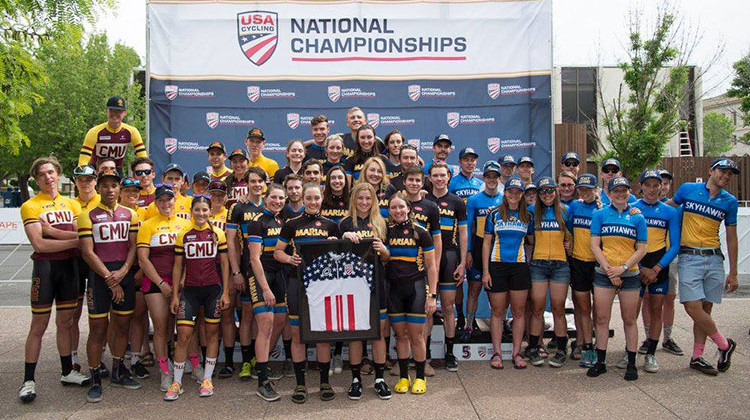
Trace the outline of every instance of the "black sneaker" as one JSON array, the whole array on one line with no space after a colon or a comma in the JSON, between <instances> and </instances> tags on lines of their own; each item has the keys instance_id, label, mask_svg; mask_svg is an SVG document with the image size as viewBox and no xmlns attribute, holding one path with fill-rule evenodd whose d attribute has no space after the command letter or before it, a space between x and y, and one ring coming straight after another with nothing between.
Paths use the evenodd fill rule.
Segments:
<instances>
[{"instance_id":1,"label":"black sneaker","mask_svg":"<svg viewBox=\"0 0 750 420\"><path fill-rule=\"evenodd\" d=\"M602 374L607 372L607 370L606 365L602 362L598 362L588 369L586 375L589 377L597 377Z\"/></svg>"},{"instance_id":2,"label":"black sneaker","mask_svg":"<svg viewBox=\"0 0 750 420\"><path fill-rule=\"evenodd\" d=\"M717 364L717 370L720 372L726 372L730 368L732 355L736 348L736 343L731 339L727 339L729 346L726 350L719 350L719 358Z\"/></svg>"},{"instance_id":3,"label":"black sneaker","mask_svg":"<svg viewBox=\"0 0 750 420\"><path fill-rule=\"evenodd\" d=\"M553 357L549 358L548 360L549 366L557 368L562 367L566 360L566 353L563 351L558 350Z\"/></svg>"},{"instance_id":4,"label":"black sneaker","mask_svg":"<svg viewBox=\"0 0 750 420\"><path fill-rule=\"evenodd\" d=\"M257 388L256 394L262 399L269 402L272 402L280 399L280 397L274 388L272 383L270 380L266 380L262 385Z\"/></svg>"},{"instance_id":5,"label":"black sneaker","mask_svg":"<svg viewBox=\"0 0 750 420\"><path fill-rule=\"evenodd\" d=\"M715 368L702 357L697 358L690 361L690 368L697 370L707 375L714 376L718 375L718 370Z\"/></svg>"},{"instance_id":6,"label":"black sneaker","mask_svg":"<svg viewBox=\"0 0 750 420\"><path fill-rule=\"evenodd\" d=\"M88 392L86 397L86 401L90 403L96 403L102 401L102 388L101 384L95 383L90 388Z\"/></svg>"},{"instance_id":7,"label":"black sneaker","mask_svg":"<svg viewBox=\"0 0 750 420\"><path fill-rule=\"evenodd\" d=\"M391 399L392 395L391 391L385 381L378 381L380 382L376 382L374 388L376 393L380 399L385 400Z\"/></svg>"},{"instance_id":8,"label":"black sneaker","mask_svg":"<svg viewBox=\"0 0 750 420\"><path fill-rule=\"evenodd\" d=\"M454 372L458 371L458 364L455 355L451 354L446 354L445 357L445 367L447 371Z\"/></svg>"},{"instance_id":9,"label":"black sneaker","mask_svg":"<svg viewBox=\"0 0 750 420\"><path fill-rule=\"evenodd\" d=\"M637 352L640 354L647 354L648 352L648 340L644 340L641 345L638 349Z\"/></svg>"},{"instance_id":10,"label":"black sneaker","mask_svg":"<svg viewBox=\"0 0 750 420\"><path fill-rule=\"evenodd\" d=\"M362 393L362 387L363 389L361 382L357 380L356 380L352 382L350 387L348 391L348 398L352 400L357 400L361 399Z\"/></svg>"},{"instance_id":11,"label":"black sneaker","mask_svg":"<svg viewBox=\"0 0 750 420\"><path fill-rule=\"evenodd\" d=\"M627 381L633 381L638 379L638 372L636 366L633 364L628 364L626 368L626 373L625 371L624 379Z\"/></svg>"},{"instance_id":12,"label":"black sneaker","mask_svg":"<svg viewBox=\"0 0 750 420\"><path fill-rule=\"evenodd\" d=\"M673 354L680 356L684 356L684 351L680 348L672 338L668 339L662 343L662 348L666 351Z\"/></svg>"},{"instance_id":13,"label":"black sneaker","mask_svg":"<svg viewBox=\"0 0 750 420\"><path fill-rule=\"evenodd\" d=\"M106 378L109 377L110 373L110 371L103 362L101 362L100 367L100 374L102 378Z\"/></svg>"},{"instance_id":14,"label":"black sneaker","mask_svg":"<svg viewBox=\"0 0 750 420\"><path fill-rule=\"evenodd\" d=\"M544 362L543 358L542 358L537 349L530 349L528 353L528 358L530 363L534 366L541 366Z\"/></svg>"},{"instance_id":15,"label":"black sneaker","mask_svg":"<svg viewBox=\"0 0 750 420\"><path fill-rule=\"evenodd\" d=\"M220 369L218 373L218 377L221 379L229 378L233 377L234 373L234 368L231 366L226 365Z\"/></svg>"},{"instance_id":16,"label":"black sneaker","mask_svg":"<svg viewBox=\"0 0 750 420\"><path fill-rule=\"evenodd\" d=\"M135 390L141 388L141 384L133 379L129 371L122 366L120 374L117 377L113 375L110 380L111 387L121 387L127 389Z\"/></svg>"},{"instance_id":17,"label":"black sneaker","mask_svg":"<svg viewBox=\"0 0 750 420\"><path fill-rule=\"evenodd\" d=\"M149 372L143 365L140 361L131 366L132 371L135 376L136 377L140 379L146 379L150 377L150 373Z\"/></svg>"}]
</instances>

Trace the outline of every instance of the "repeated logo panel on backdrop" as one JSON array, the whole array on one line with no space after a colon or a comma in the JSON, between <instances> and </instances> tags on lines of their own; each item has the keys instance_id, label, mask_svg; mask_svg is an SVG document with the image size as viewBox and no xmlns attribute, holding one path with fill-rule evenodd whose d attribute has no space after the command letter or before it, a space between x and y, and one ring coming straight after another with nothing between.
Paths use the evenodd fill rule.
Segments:
<instances>
[{"instance_id":1,"label":"repeated logo panel on backdrop","mask_svg":"<svg viewBox=\"0 0 750 420\"><path fill-rule=\"evenodd\" d=\"M200 3L159 0L149 2L150 123L149 152L161 168L169 162L178 162L191 172L207 167L205 148L213 140L223 141L229 150L242 146L249 128L259 125L267 135L266 155L285 165L284 150L289 139L311 139L310 121L316 114L325 114L331 122L331 132L346 132L345 111L358 105L381 138L395 128L403 132L408 142L419 146L423 158L430 158L433 137L444 132L452 138L456 149L470 145L480 152L480 162L508 153L533 156L538 173L549 173L551 148L551 1L413 3L409 1L377 2L319 2L305 1ZM457 152L452 154L449 163L457 164Z\"/></svg>"}]
</instances>

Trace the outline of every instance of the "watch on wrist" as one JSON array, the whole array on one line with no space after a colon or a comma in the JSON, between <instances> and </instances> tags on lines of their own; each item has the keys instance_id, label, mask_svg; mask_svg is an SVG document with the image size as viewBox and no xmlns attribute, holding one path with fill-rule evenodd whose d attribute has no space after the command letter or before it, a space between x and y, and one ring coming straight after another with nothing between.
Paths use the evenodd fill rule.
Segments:
<instances>
[{"instance_id":1,"label":"watch on wrist","mask_svg":"<svg viewBox=\"0 0 750 420\"><path fill-rule=\"evenodd\" d=\"M428 293L427 297L434 299L437 299L437 294L435 293Z\"/></svg>"},{"instance_id":2,"label":"watch on wrist","mask_svg":"<svg viewBox=\"0 0 750 420\"><path fill-rule=\"evenodd\" d=\"M624 270L624 271L628 271L628 266L625 264L623 264L622 267Z\"/></svg>"}]
</instances>

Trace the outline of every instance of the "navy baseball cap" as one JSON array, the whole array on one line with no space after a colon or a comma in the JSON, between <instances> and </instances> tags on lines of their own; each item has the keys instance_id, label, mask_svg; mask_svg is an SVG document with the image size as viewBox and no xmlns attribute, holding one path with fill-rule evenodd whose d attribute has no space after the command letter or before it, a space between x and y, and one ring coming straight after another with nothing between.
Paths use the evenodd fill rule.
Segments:
<instances>
[{"instance_id":1,"label":"navy baseball cap","mask_svg":"<svg viewBox=\"0 0 750 420\"><path fill-rule=\"evenodd\" d=\"M506 182L504 188L506 191L514 188L519 190L523 192L524 191L524 187L523 180L517 175L512 175Z\"/></svg>"},{"instance_id":2,"label":"navy baseball cap","mask_svg":"<svg viewBox=\"0 0 750 420\"><path fill-rule=\"evenodd\" d=\"M561 159L561 163L563 163L569 160L574 160L580 163L581 161L579 154L575 152L566 152Z\"/></svg>"},{"instance_id":3,"label":"navy baseball cap","mask_svg":"<svg viewBox=\"0 0 750 420\"><path fill-rule=\"evenodd\" d=\"M220 191L226 193L228 192L228 187L224 181L219 180L215 180L211 182L210 182L208 186L208 191Z\"/></svg>"},{"instance_id":4,"label":"navy baseball cap","mask_svg":"<svg viewBox=\"0 0 750 420\"><path fill-rule=\"evenodd\" d=\"M522 156L518 162L518 165L525 163L529 163L533 168L534 166L534 162L532 158L527 156Z\"/></svg>"},{"instance_id":5,"label":"navy baseball cap","mask_svg":"<svg viewBox=\"0 0 750 420\"><path fill-rule=\"evenodd\" d=\"M626 177L616 177L612 179L611 179L608 184L608 190L610 191L618 187L623 186L628 187L626 188L631 189L631 187L630 183Z\"/></svg>"},{"instance_id":6,"label":"navy baseball cap","mask_svg":"<svg viewBox=\"0 0 750 420\"><path fill-rule=\"evenodd\" d=\"M162 195L167 194L173 197L176 195L172 186L168 184L162 184L157 186L154 195L156 199Z\"/></svg>"},{"instance_id":7,"label":"navy baseball cap","mask_svg":"<svg viewBox=\"0 0 750 420\"><path fill-rule=\"evenodd\" d=\"M538 188L536 184L532 182L526 185L525 188L524 192L534 190L538 190Z\"/></svg>"},{"instance_id":8,"label":"navy baseball cap","mask_svg":"<svg viewBox=\"0 0 750 420\"><path fill-rule=\"evenodd\" d=\"M620 169L621 171L621 166L620 161L614 158L609 158L602 162L601 168L603 169L608 166L615 166L619 172Z\"/></svg>"},{"instance_id":9,"label":"navy baseball cap","mask_svg":"<svg viewBox=\"0 0 750 420\"><path fill-rule=\"evenodd\" d=\"M673 175L669 171L665 169L661 169L660 172L660 176L663 178L667 178L671 180L674 179Z\"/></svg>"},{"instance_id":10,"label":"navy baseball cap","mask_svg":"<svg viewBox=\"0 0 750 420\"><path fill-rule=\"evenodd\" d=\"M496 172L497 174L501 174L501 168L498 162L493 160L489 160L491 161L486 162L483 167L483 174L485 175L490 172Z\"/></svg>"},{"instance_id":11,"label":"navy baseball cap","mask_svg":"<svg viewBox=\"0 0 750 420\"><path fill-rule=\"evenodd\" d=\"M739 168L736 162L731 159L723 157L721 157L714 160L711 165L711 170L716 169L727 169L731 170L735 174L739 174L740 172Z\"/></svg>"},{"instance_id":12,"label":"navy baseball cap","mask_svg":"<svg viewBox=\"0 0 750 420\"><path fill-rule=\"evenodd\" d=\"M538 189L553 189L557 187L555 180L551 177L546 176L539 178L536 183Z\"/></svg>"},{"instance_id":13,"label":"navy baseball cap","mask_svg":"<svg viewBox=\"0 0 750 420\"><path fill-rule=\"evenodd\" d=\"M661 181L661 174L659 170L652 169L648 169L644 171L641 173L639 182L642 184L645 180L650 179L655 179Z\"/></svg>"},{"instance_id":14,"label":"navy baseball cap","mask_svg":"<svg viewBox=\"0 0 750 420\"><path fill-rule=\"evenodd\" d=\"M259 127L253 127L248 133L247 138L256 137L262 139L260 140L265 140L264 133Z\"/></svg>"},{"instance_id":15,"label":"navy baseball cap","mask_svg":"<svg viewBox=\"0 0 750 420\"><path fill-rule=\"evenodd\" d=\"M117 171L108 171L104 172L104 171L98 174L97 178L97 182L100 182L102 179L107 178L111 178L115 179L118 183L122 180L122 178Z\"/></svg>"},{"instance_id":16,"label":"navy baseball cap","mask_svg":"<svg viewBox=\"0 0 750 420\"><path fill-rule=\"evenodd\" d=\"M508 154L502 157L500 163L502 165L511 164L515 166L517 164L515 159L512 155Z\"/></svg>"},{"instance_id":17,"label":"navy baseball cap","mask_svg":"<svg viewBox=\"0 0 750 420\"><path fill-rule=\"evenodd\" d=\"M107 99L106 108L108 109L121 110L127 110L127 104L124 98L120 96L112 96Z\"/></svg>"},{"instance_id":18,"label":"navy baseball cap","mask_svg":"<svg viewBox=\"0 0 750 420\"><path fill-rule=\"evenodd\" d=\"M209 183L211 182L211 180L207 172L203 171L197 171L193 176L193 183L203 180Z\"/></svg>"},{"instance_id":19,"label":"navy baseball cap","mask_svg":"<svg viewBox=\"0 0 750 420\"><path fill-rule=\"evenodd\" d=\"M452 145L452 142L450 138L447 134L440 134L434 138L433 145L433 146L437 144L438 142L442 141L446 141L450 144L448 145Z\"/></svg>"},{"instance_id":20,"label":"navy baseball cap","mask_svg":"<svg viewBox=\"0 0 750 420\"><path fill-rule=\"evenodd\" d=\"M184 177L185 173L180 165L176 163L169 163L165 168L162 173L162 174L166 174L170 171L175 170L179 171Z\"/></svg>"},{"instance_id":21,"label":"navy baseball cap","mask_svg":"<svg viewBox=\"0 0 750 420\"><path fill-rule=\"evenodd\" d=\"M576 188L586 188L595 189L598 185L598 181L596 176L592 174L588 173L583 173L585 174L579 176L577 180Z\"/></svg>"},{"instance_id":22,"label":"navy baseball cap","mask_svg":"<svg viewBox=\"0 0 750 420\"><path fill-rule=\"evenodd\" d=\"M232 153L227 158L231 161L232 158L239 156L239 157L243 157L244 159L249 161L249 158L247 152L242 148L237 148L232 151Z\"/></svg>"},{"instance_id":23,"label":"navy baseball cap","mask_svg":"<svg viewBox=\"0 0 750 420\"><path fill-rule=\"evenodd\" d=\"M480 157L479 156L472 147L464 147L459 153L459 160L468 155L472 155L476 158Z\"/></svg>"}]
</instances>

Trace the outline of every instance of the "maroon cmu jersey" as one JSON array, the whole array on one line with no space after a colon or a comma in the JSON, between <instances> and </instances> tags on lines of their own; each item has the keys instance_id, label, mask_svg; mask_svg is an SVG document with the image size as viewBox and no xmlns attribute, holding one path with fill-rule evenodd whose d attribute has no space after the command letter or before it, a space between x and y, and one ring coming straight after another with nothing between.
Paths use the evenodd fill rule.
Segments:
<instances>
[{"instance_id":1,"label":"maroon cmu jersey","mask_svg":"<svg viewBox=\"0 0 750 420\"><path fill-rule=\"evenodd\" d=\"M138 217L135 211L117 204L112 211L102 204L81 214L78 220L78 228L79 238L89 237L93 239L94 247L94 252L102 262L121 262L126 260L130 248L129 235L138 233L139 224Z\"/></svg>"},{"instance_id":2,"label":"maroon cmu jersey","mask_svg":"<svg viewBox=\"0 0 750 420\"><path fill-rule=\"evenodd\" d=\"M210 223L204 223L201 227L192 223L180 231L177 236L174 251L176 255L184 257L185 287L194 286L207 286L221 284L221 277L217 265L217 258L220 253L226 253L228 248L224 232L218 229L212 229Z\"/></svg>"},{"instance_id":3,"label":"maroon cmu jersey","mask_svg":"<svg viewBox=\"0 0 750 420\"><path fill-rule=\"evenodd\" d=\"M136 157L147 157L148 155L140 134L136 128L122 122L120 129L115 132L110 130L107 121L90 129L87 133L79 155L79 166L90 164L96 167L99 160L103 158L110 158L114 160L117 168L121 170L128 148L129 143L133 145Z\"/></svg>"}]
</instances>

